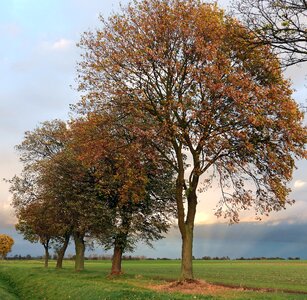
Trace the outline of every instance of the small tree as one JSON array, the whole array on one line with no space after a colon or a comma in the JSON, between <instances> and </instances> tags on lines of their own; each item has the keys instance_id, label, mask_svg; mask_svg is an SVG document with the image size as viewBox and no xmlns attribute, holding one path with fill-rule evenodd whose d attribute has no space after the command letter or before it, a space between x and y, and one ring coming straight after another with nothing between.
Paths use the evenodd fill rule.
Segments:
<instances>
[{"instance_id":1,"label":"small tree","mask_svg":"<svg viewBox=\"0 0 307 300\"><path fill-rule=\"evenodd\" d=\"M53 209L48 202L40 202L36 201L38 202L33 202L19 209L16 215L18 219L18 223L16 225L16 230L23 234L24 238L32 243L36 243L39 242L44 248L44 267L47 268L48 267L49 257L50 257L49 252L51 241L54 237L58 236L61 225L57 223L55 217Z\"/></svg>"},{"instance_id":2,"label":"small tree","mask_svg":"<svg viewBox=\"0 0 307 300\"><path fill-rule=\"evenodd\" d=\"M0 234L0 255L1 259L5 259L7 255L11 250L13 245L14 245L14 239L9 236L5 234Z\"/></svg>"}]
</instances>

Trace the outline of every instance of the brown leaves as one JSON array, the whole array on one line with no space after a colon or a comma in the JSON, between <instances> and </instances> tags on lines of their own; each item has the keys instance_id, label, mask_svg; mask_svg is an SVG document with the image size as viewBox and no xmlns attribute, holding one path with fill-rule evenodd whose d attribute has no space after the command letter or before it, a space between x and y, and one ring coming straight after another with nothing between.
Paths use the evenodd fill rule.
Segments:
<instances>
[{"instance_id":1,"label":"brown leaves","mask_svg":"<svg viewBox=\"0 0 307 300\"><path fill-rule=\"evenodd\" d=\"M302 115L291 96L292 92L288 81L283 78L278 60L267 45L252 46L245 41L258 38L236 20L228 16L215 5L202 3L196 0L183 1L177 0L160 1L156 0L135 1L126 10L103 23L104 27L95 33L82 36L81 47L85 50L84 59L80 64L80 89L85 92L85 100L82 112L95 112L99 115L103 111L112 109L119 114L124 114L135 120L127 126L127 130L145 139L168 158L177 172L184 163L183 149L191 154L193 161L190 174L185 175L192 180L182 183L182 188L196 190L197 186L190 187L185 184L198 184L198 178L201 173L213 168L220 170L221 185L226 188L228 195L227 202L234 207L234 211L254 206L264 213L272 209L280 209L286 201L287 190L285 185L291 178L294 166L294 158L306 158L305 148L307 132L302 123ZM240 199L253 199L241 206L234 203L240 203ZM236 185L241 177L246 185ZM152 138L144 133L145 128L152 134ZM253 187L249 188L250 181Z\"/></svg>"},{"instance_id":2,"label":"brown leaves","mask_svg":"<svg viewBox=\"0 0 307 300\"><path fill-rule=\"evenodd\" d=\"M77 156L86 166L95 168L95 175L98 181L97 189L103 194L119 193L121 202L126 202L131 200L136 202L144 198L145 188L147 181L147 168L146 163L150 156L146 156L146 152L143 144L126 131L124 123L109 115L96 115L92 114L87 120L76 122L72 127L74 138L72 146Z\"/></svg>"}]
</instances>

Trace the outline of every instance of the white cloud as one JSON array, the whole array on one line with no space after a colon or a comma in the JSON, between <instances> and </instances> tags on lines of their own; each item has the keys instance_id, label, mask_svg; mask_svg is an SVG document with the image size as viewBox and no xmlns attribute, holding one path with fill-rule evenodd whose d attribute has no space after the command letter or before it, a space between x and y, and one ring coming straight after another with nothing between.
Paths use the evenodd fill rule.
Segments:
<instances>
[{"instance_id":1,"label":"white cloud","mask_svg":"<svg viewBox=\"0 0 307 300\"><path fill-rule=\"evenodd\" d=\"M14 211L10 204L11 202L11 197L9 197L5 200L0 201L0 226L2 227L11 226L15 224L16 222L16 218L14 215Z\"/></svg>"},{"instance_id":2,"label":"white cloud","mask_svg":"<svg viewBox=\"0 0 307 300\"><path fill-rule=\"evenodd\" d=\"M59 39L53 42L48 41L44 41L39 44L39 50L56 51L61 51L70 49L73 44L74 46L74 42L75 41L63 38L62 38Z\"/></svg>"},{"instance_id":3,"label":"white cloud","mask_svg":"<svg viewBox=\"0 0 307 300\"><path fill-rule=\"evenodd\" d=\"M307 182L300 180L296 180L294 183L294 188L299 189L306 185L307 183Z\"/></svg>"},{"instance_id":4,"label":"white cloud","mask_svg":"<svg viewBox=\"0 0 307 300\"><path fill-rule=\"evenodd\" d=\"M202 211L197 211L195 219L195 224L209 224L217 222L217 218L212 214L211 215Z\"/></svg>"},{"instance_id":5,"label":"white cloud","mask_svg":"<svg viewBox=\"0 0 307 300\"><path fill-rule=\"evenodd\" d=\"M68 40L64 38L62 38L58 40L51 45L51 48L54 50L63 50L68 48L74 43L70 40Z\"/></svg>"}]
</instances>

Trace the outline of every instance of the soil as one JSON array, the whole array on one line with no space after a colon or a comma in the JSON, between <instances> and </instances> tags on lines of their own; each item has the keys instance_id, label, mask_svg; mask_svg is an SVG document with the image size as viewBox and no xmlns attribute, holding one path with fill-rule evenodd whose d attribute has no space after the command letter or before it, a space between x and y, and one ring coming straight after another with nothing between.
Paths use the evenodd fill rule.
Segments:
<instances>
[{"instance_id":1,"label":"soil","mask_svg":"<svg viewBox=\"0 0 307 300\"><path fill-rule=\"evenodd\" d=\"M191 281L177 281L160 285L153 285L148 287L150 288L157 291L166 292L178 292L188 294L221 294L226 292L227 291L233 291L234 289L233 288L216 285L210 284L202 280L195 280ZM235 290L242 290L244 290L239 288Z\"/></svg>"},{"instance_id":2,"label":"soil","mask_svg":"<svg viewBox=\"0 0 307 300\"><path fill-rule=\"evenodd\" d=\"M235 286L223 284L210 284L205 281L201 280L194 280L190 281L174 281L170 283L169 282L164 284L157 285L153 285L149 286L149 288L157 291L170 293L174 292L178 292L188 294L196 294L209 295L207 294L214 295L223 294L228 292L243 291L256 291L261 293L266 292L280 292L292 294L303 294L307 295L307 292L303 291L298 291L283 289L278 290L274 289L266 288L259 288L245 287Z\"/></svg>"}]
</instances>

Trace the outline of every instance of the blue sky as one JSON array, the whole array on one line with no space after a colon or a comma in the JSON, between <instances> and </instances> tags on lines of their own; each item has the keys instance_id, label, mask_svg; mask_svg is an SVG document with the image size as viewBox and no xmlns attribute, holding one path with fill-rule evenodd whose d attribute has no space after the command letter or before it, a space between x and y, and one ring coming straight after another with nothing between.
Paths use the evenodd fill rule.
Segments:
<instances>
[{"instance_id":1,"label":"blue sky","mask_svg":"<svg viewBox=\"0 0 307 300\"><path fill-rule=\"evenodd\" d=\"M99 26L98 16L101 14L106 17L113 11L118 11L120 1L92 0L2 0L0 4L0 134L0 178L10 178L19 172L21 168L14 146L22 141L24 131L32 129L42 121L58 118L67 119L70 104L78 101L78 94L73 90L76 66L80 53L76 45L82 32ZM213 210L219 197L218 187L214 186L208 193L201 195L196 219L197 223L195 235L195 256L218 256L227 255L232 257L243 256L299 256L307 258L307 240L301 236L307 236L307 162L298 162L298 168L290 185L293 190L292 197L297 200L296 204L285 211L273 214L259 223L254 222L252 211L242 215L242 224L230 226L215 218ZM10 204L10 196L7 183L0 181L0 233L10 233L16 241L12 254L40 254L41 248L22 240L12 228L15 221ZM177 230L173 229L165 239L156 243L155 251L141 245L136 253L154 257L180 257L180 237ZM285 75L291 79L296 90L294 97L300 103L306 103L306 65L288 69ZM277 241L275 237L281 232L283 233ZM122 0L123 4L129 2Z\"/></svg>"}]
</instances>

